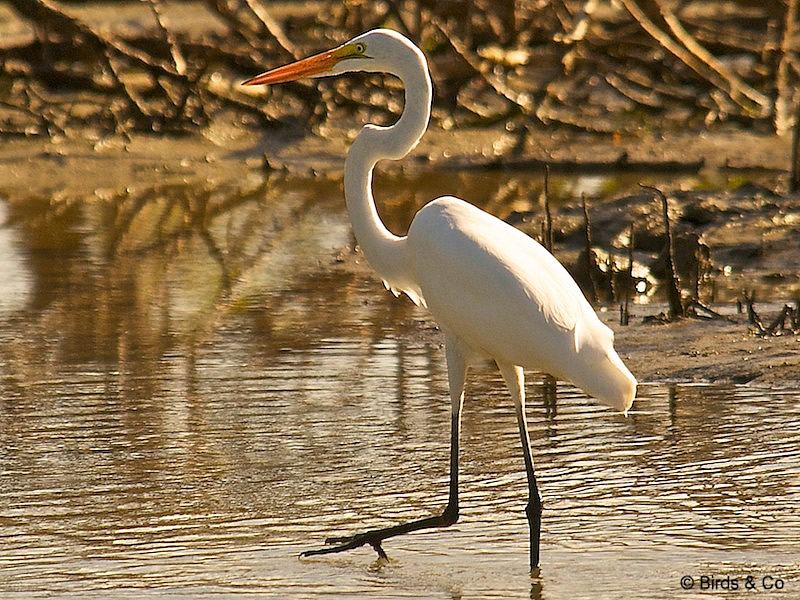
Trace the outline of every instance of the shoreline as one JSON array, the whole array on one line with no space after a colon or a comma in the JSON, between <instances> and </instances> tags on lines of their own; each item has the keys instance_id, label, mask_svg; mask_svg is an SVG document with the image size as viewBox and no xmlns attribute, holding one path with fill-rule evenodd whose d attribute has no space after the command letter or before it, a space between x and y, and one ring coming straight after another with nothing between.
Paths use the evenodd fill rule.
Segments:
<instances>
[{"instance_id":1,"label":"shoreline","mask_svg":"<svg viewBox=\"0 0 800 600\"><path fill-rule=\"evenodd\" d=\"M187 136L134 135L127 141L117 137L88 140L77 135L55 140L44 138L6 138L0 146L0 161L5 173L0 183L0 192L11 198L25 193L39 195L48 193L71 196L103 189L123 190L130 186L233 184L256 172L284 171L291 175L340 177L347 148L361 126L354 122L352 127L313 133L291 128L260 131L241 128L229 123L219 123ZM722 171L768 173L785 187L789 171L790 139L733 129L729 130L650 135L628 138L572 132L559 128L510 133L499 126L448 130L432 126L415 149L402 161L380 163L379 171L423 173L426 168L493 170L542 169L544 164L552 164L554 170L572 172L621 172L689 173ZM41 177L43 163L49 176Z\"/></svg>"},{"instance_id":2,"label":"shoreline","mask_svg":"<svg viewBox=\"0 0 800 600\"><path fill-rule=\"evenodd\" d=\"M9 139L0 148L0 163L5 167L0 192L8 202L24 202L26 198L48 196L55 200L79 197L109 198L134 190L162 186L241 186L253 178L264 178L271 170L284 171L290 176L339 178L346 149L356 129L323 132L327 136L279 132L256 132L236 127L218 125L197 135L174 138L137 135L127 144L118 139L84 140ZM660 312L657 305L633 305L635 316L627 328L616 325L616 308L609 307L600 317L616 331L618 351L640 381L753 383L769 385L792 384L800 381L800 336L794 335L762 338L749 333L745 315L735 315L737 322L686 319L670 324L642 324L641 316ZM704 169L747 168L769 170L785 181L788 167L788 140L737 131L721 134L688 134L651 143L619 145L611 138L598 135L590 145L583 135L572 135L570 143L558 144L566 133L557 129L552 135L528 140L522 160L611 161L627 150L629 164L657 156L659 160L704 161ZM387 167L404 172L424 173L429 168L446 168L461 164L477 170L487 161L497 162L497 140L505 134L501 128L448 131L433 127L410 156ZM323 267L352 269L360 275L375 278L362 261L347 259L343 265ZM791 198L788 211L800 215L800 203ZM779 306L763 308L769 312L781 310ZM450 151L454 135L460 142ZM376 279L376 294L383 291ZM689 138L698 142L688 148Z\"/></svg>"}]
</instances>

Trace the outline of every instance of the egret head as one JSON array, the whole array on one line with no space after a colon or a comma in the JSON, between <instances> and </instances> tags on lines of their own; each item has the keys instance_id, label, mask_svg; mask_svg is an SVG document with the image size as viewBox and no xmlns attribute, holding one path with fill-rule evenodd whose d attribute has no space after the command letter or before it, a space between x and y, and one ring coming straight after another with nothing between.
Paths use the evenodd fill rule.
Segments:
<instances>
[{"instance_id":1,"label":"egret head","mask_svg":"<svg viewBox=\"0 0 800 600\"><path fill-rule=\"evenodd\" d=\"M637 382L614 349L612 348L596 356L592 362L592 369L584 379L582 388L589 394L615 409L627 415L636 395Z\"/></svg>"},{"instance_id":2,"label":"egret head","mask_svg":"<svg viewBox=\"0 0 800 600\"><path fill-rule=\"evenodd\" d=\"M393 71L389 67L398 65L404 55L418 59L422 56L420 51L406 38L394 31L386 29L375 29L360 35L338 47L263 73L244 82L243 85L261 85L288 82L307 77L311 78L331 76L353 71L365 71L376 72Z\"/></svg>"},{"instance_id":3,"label":"egret head","mask_svg":"<svg viewBox=\"0 0 800 600\"><path fill-rule=\"evenodd\" d=\"M627 414L635 398L637 381L622 361L614 348L614 333L597 319L585 319L577 323L574 335L575 352L568 368L567 378L591 396L619 411Z\"/></svg>"}]
</instances>

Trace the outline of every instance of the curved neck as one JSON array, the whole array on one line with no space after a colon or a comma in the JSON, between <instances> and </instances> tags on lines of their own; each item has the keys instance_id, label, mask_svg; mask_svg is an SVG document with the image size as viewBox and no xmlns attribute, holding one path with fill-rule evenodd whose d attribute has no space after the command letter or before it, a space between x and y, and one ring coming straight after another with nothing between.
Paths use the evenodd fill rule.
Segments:
<instances>
[{"instance_id":1,"label":"curved neck","mask_svg":"<svg viewBox=\"0 0 800 600\"><path fill-rule=\"evenodd\" d=\"M372 192L372 171L378 161L384 159L400 159L415 147L425 131L430 117L432 86L428 69L423 56L417 51L388 71L400 77L405 87L405 106L403 114L395 124L389 127L366 125L354 140L345 160L344 189L346 202L356 239L368 261L387 286L396 292L403 291L413 298L412 291L419 295L413 274L408 267L405 255L405 237L398 237L388 230L378 215Z\"/></svg>"}]
</instances>

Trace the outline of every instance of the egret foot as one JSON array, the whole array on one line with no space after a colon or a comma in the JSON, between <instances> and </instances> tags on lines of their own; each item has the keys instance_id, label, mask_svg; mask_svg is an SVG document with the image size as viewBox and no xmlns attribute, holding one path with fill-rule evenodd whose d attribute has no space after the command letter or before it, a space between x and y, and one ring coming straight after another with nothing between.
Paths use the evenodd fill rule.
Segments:
<instances>
[{"instance_id":1,"label":"egret foot","mask_svg":"<svg viewBox=\"0 0 800 600\"><path fill-rule=\"evenodd\" d=\"M538 568L540 564L540 542L541 528L542 502L537 491L531 494L529 503L526 507L526 515L529 523L530 535L530 565L532 569Z\"/></svg>"},{"instance_id":2,"label":"egret foot","mask_svg":"<svg viewBox=\"0 0 800 600\"><path fill-rule=\"evenodd\" d=\"M350 536L334 537L327 538L324 543L330 547L305 551L299 555L305 557L342 552L360 547L364 545L370 545L382 559L389 559L381 545L383 540L396 536L424 529L431 528L447 527L455 523L458 518L458 509L457 504L448 505L441 515L422 519L403 524L385 528L367 531L367 532Z\"/></svg>"},{"instance_id":3,"label":"egret foot","mask_svg":"<svg viewBox=\"0 0 800 600\"><path fill-rule=\"evenodd\" d=\"M342 552L348 550L354 549L367 544L371 546L381 559L389 559L381 545L382 539L379 534L385 530L374 530L365 533L339 537L330 537L325 540L326 548L304 551L299 555L303 557Z\"/></svg>"}]
</instances>

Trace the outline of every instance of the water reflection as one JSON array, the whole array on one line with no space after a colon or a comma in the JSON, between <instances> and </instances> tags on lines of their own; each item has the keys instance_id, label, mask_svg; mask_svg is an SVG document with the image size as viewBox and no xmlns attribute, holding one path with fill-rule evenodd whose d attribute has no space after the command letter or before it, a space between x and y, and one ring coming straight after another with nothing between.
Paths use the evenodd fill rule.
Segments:
<instances>
[{"instance_id":1,"label":"water reflection","mask_svg":"<svg viewBox=\"0 0 800 600\"><path fill-rule=\"evenodd\" d=\"M30 277L24 266L25 256L19 249L19 233L10 227L0 227L0 271L3 275L3 292L0 296L0 315L10 315L23 308L28 301L32 286ZM8 222L6 204L0 203L0 223Z\"/></svg>"},{"instance_id":2,"label":"water reflection","mask_svg":"<svg viewBox=\"0 0 800 600\"><path fill-rule=\"evenodd\" d=\"M46 199L3 203L6 226L0 230L4 272L15 277L0 314L0 589L4 598L75 594L97 596L258 594L273 598L370 595L377 597L688 598L678 583L681 575L772 573L800 586L800 394L795 390L746 387L643 385L633 413L626 419L598 406L572 388L534 377L529 384L531 436L545 507L542 574L532 580L527 570L526 485L512 405L495 370L479 370L470 378L463 425L462 520L448 531L407 536L386 544L392 562L377 564L369 551L301 562L295 555L331 534L425 516L446 504L449 406L441 341L424 311L381 291L379 283L335 258L353 244L335 181L321 185L311 199L300 182L271 180L250 190L187 190L168 188L71 201L53 208ZM387 217L403 223L408 208L387 198Z\"/></svg>"}]
</instances>

